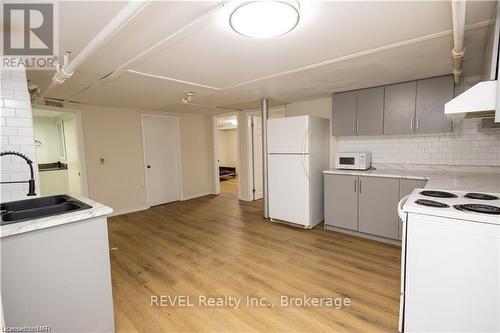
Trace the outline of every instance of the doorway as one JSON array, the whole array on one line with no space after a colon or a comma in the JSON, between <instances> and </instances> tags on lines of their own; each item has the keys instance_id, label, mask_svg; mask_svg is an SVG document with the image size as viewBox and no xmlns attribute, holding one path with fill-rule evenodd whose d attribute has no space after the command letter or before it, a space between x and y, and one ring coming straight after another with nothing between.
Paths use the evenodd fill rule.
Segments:
<instances>
[{"instance_id":1,"label":"doorway","mask_svg":"<svg viewBox=\"0 0 500 333\"><path fill-rule=\"evenodd\" d=\"M229 196L234 196L237 200L239 196L240 181L239 176L239 163L238 140L238 121L237 114L229 114L231 115L226 115L214 117L214 127L215 131L214 135L215 147L216 175L216 194L222 193Z\"/></svg>"},{"instance_id":2,"label":"doorway","mask_svg":"<svg viewBox=\"0 0 500 333\"><path fill-rule=\"evenodd\" d=\"M145 174L146 192L148 206L155 206L181 200L182 196L181 166L180 147L180 139L179 118L172 116L142 114L142 124Z\"/></svg>"},{"instance_id":3,"label":"doorway","mask_svg":"<svg viewBox=\"0 0 500 333\"><path fill-rule=\"evenodd\" d=\"M42 108L33 108L33 128L35 143L35 148L37 156L41 195L73 194L79 196L87 196L87 189L84 165L84 153L80 114L75 111L44 109Z\"/></svg>"}]
</instances>

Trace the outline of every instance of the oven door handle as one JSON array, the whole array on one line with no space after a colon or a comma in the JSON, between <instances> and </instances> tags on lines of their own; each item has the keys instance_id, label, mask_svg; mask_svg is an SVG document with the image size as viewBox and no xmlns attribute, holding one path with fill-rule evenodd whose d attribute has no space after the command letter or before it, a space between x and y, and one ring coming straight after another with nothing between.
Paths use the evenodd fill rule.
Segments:
<instances>
[{"instance_id":1,"label":"oven door handle","mask_svg":"<svg viewBox=\"0 0 500 333\"><path fill-rule=\"evenodd\" d=\"M404 213L402 209L404 204L405 204L409 196L410 195L408 195L404 197L399 201L397 211L398 209L398 215L401 220L404 220Z\"/></svg>"}]
</instances>

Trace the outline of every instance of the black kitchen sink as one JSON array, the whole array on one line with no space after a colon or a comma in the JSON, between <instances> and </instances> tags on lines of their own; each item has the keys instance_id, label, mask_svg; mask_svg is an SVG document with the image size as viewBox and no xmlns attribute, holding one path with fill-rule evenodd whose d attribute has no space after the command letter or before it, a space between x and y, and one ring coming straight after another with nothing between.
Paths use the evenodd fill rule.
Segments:
<instances>
[{"instance_id":1,"label":"black kitchen sink","mask_svg":"<svg viewBox=\"0 0 500 333\"><path fill-rule=\"evenodd\" d=\"M25 221L33 219L57 215L92 208L92 207L68 195L56 195L52 196L42 197L5 203L0 204L1 214L1 225L3 225Z\"/></svg>"}]
</instances>

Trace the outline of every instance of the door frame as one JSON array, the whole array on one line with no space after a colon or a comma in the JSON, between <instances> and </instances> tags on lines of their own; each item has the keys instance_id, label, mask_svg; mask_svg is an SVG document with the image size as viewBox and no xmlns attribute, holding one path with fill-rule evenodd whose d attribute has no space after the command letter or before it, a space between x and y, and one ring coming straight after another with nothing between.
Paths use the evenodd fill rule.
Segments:
<instances>
[{"instance_id":1,"label":"door frame","mask_svg":"<svg viewBox=\"0 0 500 333\"><path fill-rule=\"evenodd\" d=\"M239 117L240 112L236 111L212 116L212 129L213 151L213 170L214 190L214 194L219 195L220 193L220 180L218 166L219 168L218 161L218 136L217 119L231 116L235 116L237 120L236 134L237 140L236 144L237 150L237 165L238 187L238 198L241 200L242 195L241 190L241 183L242 179L241 174L240 137L240 131L241 125Z\"/></svg>"},{"instance_id":2,"label":"door frame","mask_svg":"<svg viewBox=\"0 0 500 333\"><path fill-rule=\"evenodd\" d=\"M85 149L84 140L83 125L81 113L81 110L77 109L71 108L64 106L61 108L42 105L36 104L32 104L32 109L46 110L73 114L75 118L77 131L77 141L79 154L80 164L80 177L82 193L82 196L89 197L89 193L87 173L87 161L85 157Z\"/></svg>"},{"instance_id":3,"label":"door frame","mask_svg":"<svg viewBox=\"0 0 500 333\"><path fill-rule=\"evenodd\" d=\"M253 151L254 147L252 127L252 117L261 115L261 111L250 111L246 113L247 127L247 149L248 155L247 159L248 163L249 176L247 180L248 182L248 198L251 198L253 202L256 200L254 190L255 185L254 156Z\"/></svg>"},{"instance_id":4,"label":"door frame","mask_svg":"<svg viewBox=\"0 0 500 333\"><path fill-rule=\"evenodd\" d=\"M181 148L180 121L180 119L178 116L168 115L164 115L152 113L141 113L141 129L143 152L143 157L144 179L145 186L146 204L149 209L151 207L150 202L148 190L148 179L147 175L146 146L144 131L144 117L152 117L169 118L175 120L176 124L177 134L177 158L178 176L179 196L179 200L184 200L183 186L182 177L182 171Z\"/></svg>"}]
</instances>

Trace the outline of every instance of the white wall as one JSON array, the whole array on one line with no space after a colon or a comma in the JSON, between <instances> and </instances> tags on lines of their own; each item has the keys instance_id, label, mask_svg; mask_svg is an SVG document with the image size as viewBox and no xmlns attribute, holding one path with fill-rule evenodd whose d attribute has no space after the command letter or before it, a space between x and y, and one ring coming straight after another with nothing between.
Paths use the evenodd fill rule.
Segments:
<instances>
[{"instance_id":1,"label":"white wall","mask_svg":"<svg viewBox=\"0 0 500 333\"><path fill-rule=\"evenodd\" d=\"M58 128L56 123L57 119L56 118L34 117L33 116L34 138L42 143L42 145L36 147L36 151L38 159L38 164L49 163L57 163L60 159L59 145L60 145L58 132Z\"/></svg>"},{"instance_id":2,"label":"white wall","mask_svg":"<svg viewBox=\"0 0 500 333\"><path fill-rule=\"evenodd\" d=\"M34 162L33 165L36 182L36 191L39 195L39 189L37 159L35 151L33 133L33 123L30 99L27 87L26 74L25 70L1 70L0 74L0 108L1 112L0 117L1 151L14 151L23 153ZM3 156L1 159L1 181L29 180L30 176L28 165L24 160L16 156ZM1 186L1 201L3 202L27 198L28 184L5 184Z\"/></svg>"},{"instance_id":3,"label":"white wall","mask_svg":"<svg viewBox=\"0 0 500 333\"><path fill-rule=\"evenodd\" d=\"M141 114L145 110L101 106L95 105L79 105L82 115L89 195L92 199L103 203L113 208L117 214L146 208L145 172L144 167L141 122ZM210 121L209 116L189 114L171 114L179 117L180 122L182 178L184 199L208 194L213 192L213 186L212 145ZM99 163L101 158L105 160L104 164Z\"/></svg>"},{"instance_id":4,"label":"white wall","mask_svg":"<svg viewBox=\"0 0 500 333\"><path fill-rule=\"evenodd\" d=\"M218 135L218 141L219 165L227 167L238 167L238 161L237 138L237 129L226 129L222 130L220 129L217 131Z\"/></svg>"},{"instance_id":5,"label":"white wall","mask_svg":"<svg viewBox=\"0 0 500 333\"><path fill-rule=\"evenodd\" d=\"M331 145L330 167L334 168L334 152L339 151L368 151L372 153L373 163L439 165L469 166L473 165L482 166L500 166L500 129L480 130L480 119L468 119L466 120L453 122L453 132L449 133L431 134L360 136L332 137L330 147ZM328 97L290 104L286 105L286 116L310 115L331 119L332 103L332 98Z\"/></svg>"}]
</instances>

